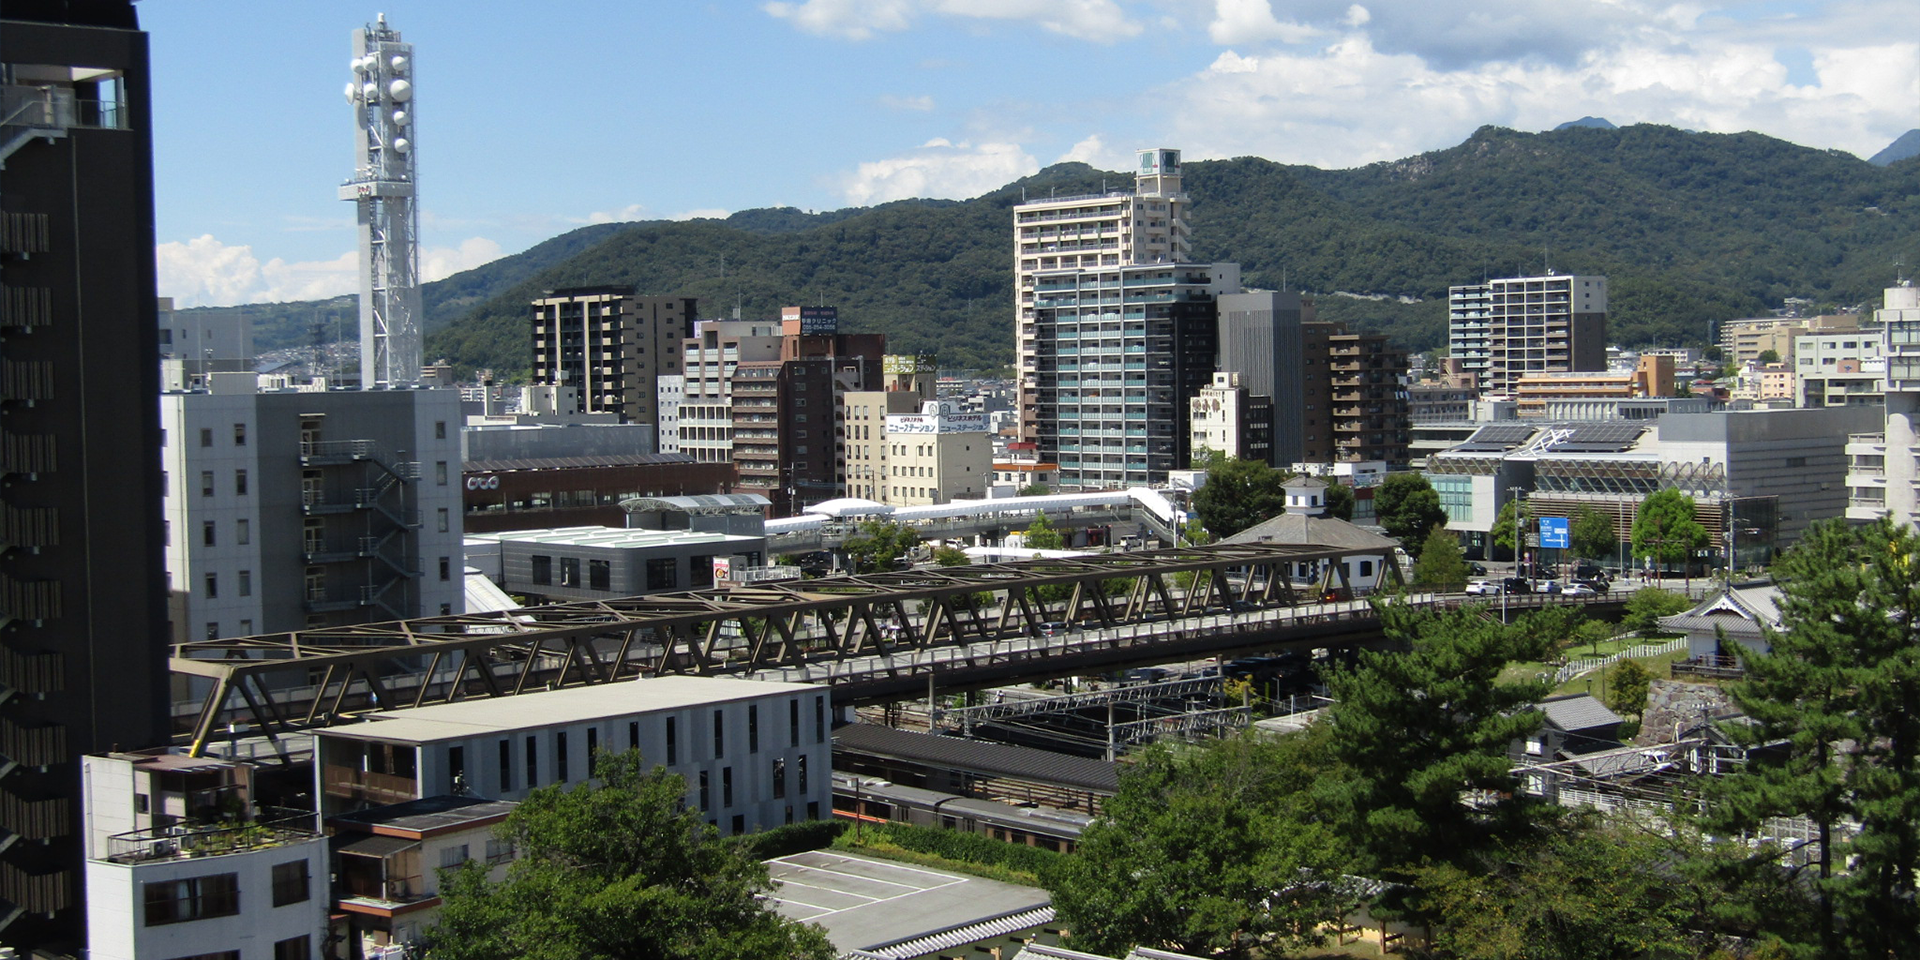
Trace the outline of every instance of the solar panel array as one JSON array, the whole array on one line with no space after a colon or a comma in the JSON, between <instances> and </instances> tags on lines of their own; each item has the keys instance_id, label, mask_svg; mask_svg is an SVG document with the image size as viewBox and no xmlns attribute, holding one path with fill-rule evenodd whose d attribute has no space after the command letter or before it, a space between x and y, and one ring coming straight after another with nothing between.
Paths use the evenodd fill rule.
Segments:
<instances>
[{"instance_id":1,"label":"solar panel array","mask_svg":"<svg viewBox=\"0 0 1920 960\"><path fill-rule=\"evenodd\" d=\"M1504 451L1521 445L1535 433L1537 428L1531 424L1500 423L1483 426L1465 441L1452 449L1463 452L1484 451Z\"/></svg>"},{"instance_id":2,"label":"solar panel array","mask_svg":"<svg viewBox=\"0 0 1920 960\"><path fill-rule=\"evenodd\" d=\"M1624 422L1574 423L1572 435L1566 440L1550 448L1557 452L1617 452L1629 450L1647 428L1644 424Z\"/></svg>"}]
</instances>

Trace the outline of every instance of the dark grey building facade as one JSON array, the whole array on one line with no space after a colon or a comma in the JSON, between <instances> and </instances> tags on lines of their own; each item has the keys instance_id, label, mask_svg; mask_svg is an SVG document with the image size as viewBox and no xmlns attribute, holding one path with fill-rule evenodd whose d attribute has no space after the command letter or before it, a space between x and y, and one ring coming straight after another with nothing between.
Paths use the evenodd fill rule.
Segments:
<instances>
[{"instance_id":1,"label":"dark grey building facade","mask_svg":"<svg viewBox=\"0 0 1920 960\"><path fill-rule=\"evenodd\" d=\"M1218 301L1219 370L1241 373L1240 385L1251 395L1271 397L1272 433L1271 464L1282 468L1305 459L1304 409L1307 403L1303 374L1305 360L1302 323L1310 312L1298 292L1261 291L1221 295Z\"/></svg>"},{"instance_id":2,"label":"dark grey building facade","mask_svg":"<svg viewBox=\"0 0 1920 960\"><path fill-rule=\"evenodd\" d=\"M157 337L148 47L130 2L9 0L0 11L0 164L0 474L0 740L0 943L20 951L77 948L84 936L80 754L152 745L167 736L164 581L161 547Z\"/></svg>"}]
</instances>

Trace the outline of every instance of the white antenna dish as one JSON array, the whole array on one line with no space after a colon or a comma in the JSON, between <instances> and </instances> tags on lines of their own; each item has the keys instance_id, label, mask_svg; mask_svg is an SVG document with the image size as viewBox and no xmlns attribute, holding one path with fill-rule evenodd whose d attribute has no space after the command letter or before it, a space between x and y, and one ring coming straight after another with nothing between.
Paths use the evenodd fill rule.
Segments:
<instances>
[{"instance_id":1,"label":"white antenna dish","mask_svg":"<svg viewBox=\"0 0 1920 960\"><path fill-rule=\"evenodd\" d=\"M409 81L402 79L394 79L389 85L388 89L393 102L404 103L411 99L412 93L412 86Z\"/></svg>"}]
</instances>

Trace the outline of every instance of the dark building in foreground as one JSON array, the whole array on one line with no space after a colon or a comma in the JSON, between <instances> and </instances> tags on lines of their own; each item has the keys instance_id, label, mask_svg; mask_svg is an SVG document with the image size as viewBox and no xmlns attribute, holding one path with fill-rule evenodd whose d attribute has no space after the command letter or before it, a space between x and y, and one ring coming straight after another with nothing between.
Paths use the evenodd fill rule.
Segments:
<instances>
[{"instance_id":1,"label":"dark building in foreground","mask_svg":"<svg viewBox=\"0 0 1920 960\"><path fill-rule=\"evenodd\" d=\"M166 736L165 605L161 542L157 340L148 50L131 2L7 0L0 14L0 258L0 580L0 842L0 943L20 950L77 948L83 927L80 754L148 746Z\"/></svg>"}]
</instances>

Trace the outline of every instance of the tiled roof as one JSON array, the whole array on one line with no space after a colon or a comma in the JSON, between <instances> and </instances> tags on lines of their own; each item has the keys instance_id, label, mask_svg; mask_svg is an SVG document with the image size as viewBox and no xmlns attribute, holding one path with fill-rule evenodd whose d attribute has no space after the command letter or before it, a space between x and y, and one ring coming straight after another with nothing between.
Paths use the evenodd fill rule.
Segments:
<instances>
[{"instance_id":1,"label":"tiled roof","mask_svg":"<svg viewBox=\"0 0 1920 960\"><path fill-rule=\"evenodd\" d=\"M1578 731L1619 724L1623 720L1590 694L1580 694L1574 696L1550 699L1537 704L1538 708L1545 714L1548 722L1564 731Z\"/></svg>"}]
</instances>

